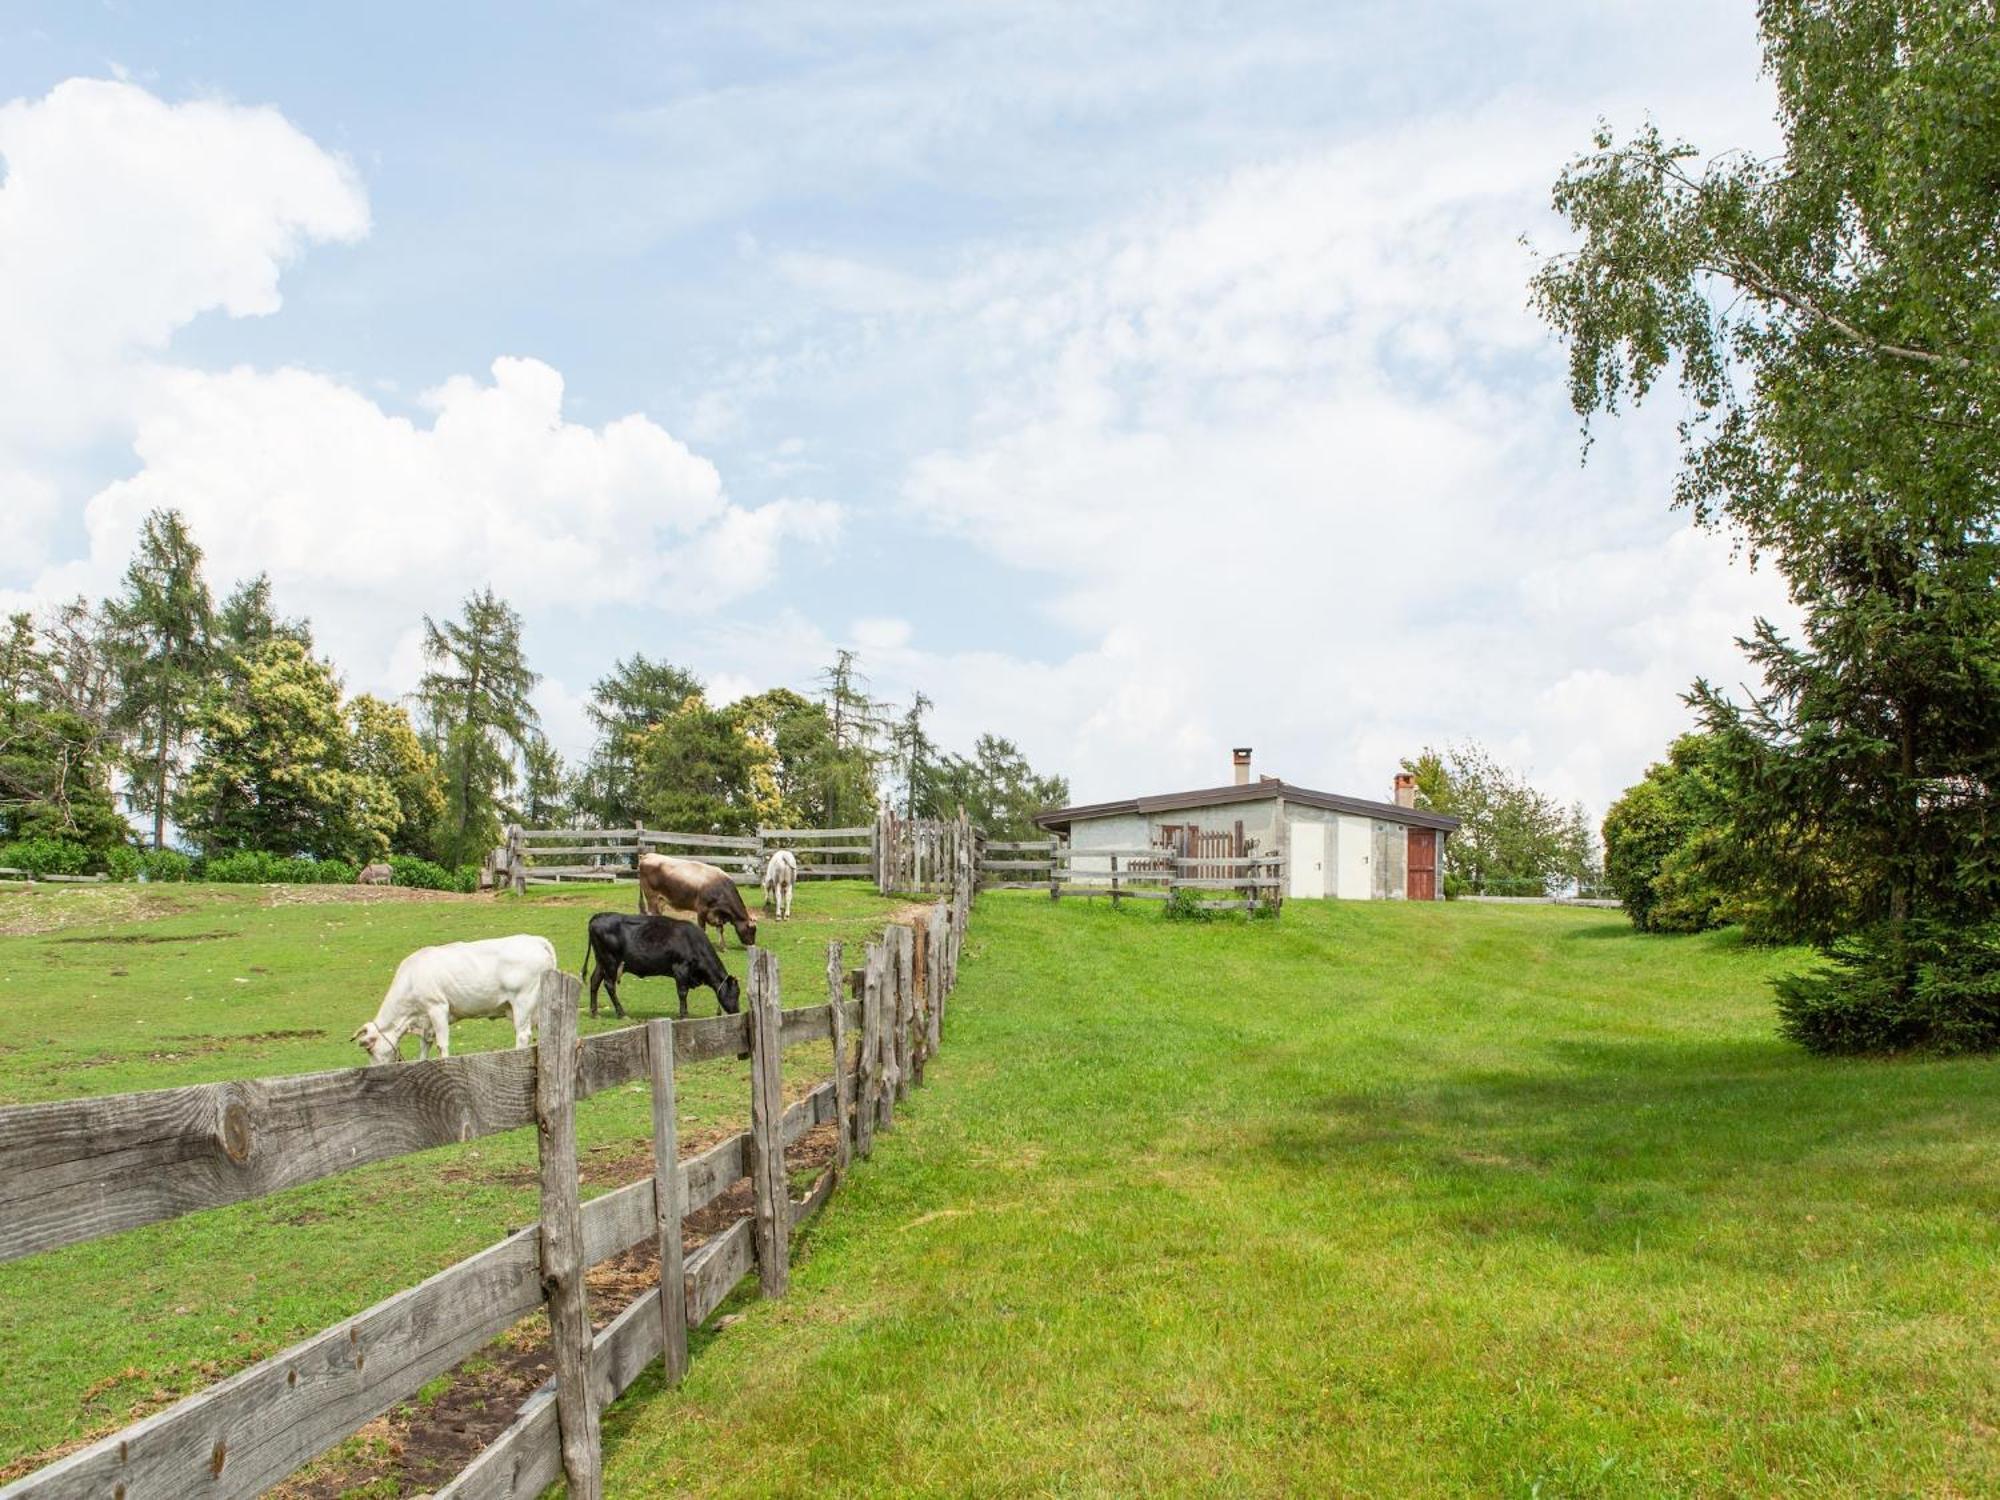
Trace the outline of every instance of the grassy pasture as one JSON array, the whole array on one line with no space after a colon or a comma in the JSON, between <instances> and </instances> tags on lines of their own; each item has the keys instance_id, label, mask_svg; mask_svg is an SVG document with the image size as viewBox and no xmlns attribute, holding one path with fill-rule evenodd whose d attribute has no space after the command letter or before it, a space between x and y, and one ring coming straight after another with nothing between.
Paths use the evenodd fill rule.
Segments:
<instances>
[{"instance_id":1,"label":"grassy pasture","mask_svg":"<svg viewBox=\"0 0 2000 1500\"><path fill-rule=\"evenodd\" d=\"M981 898L943 1052L872 1158L809 1230L784 1302L740 1298L729 1330L698 1337L692 1376L677 1393L648 1376L607 1418L610 1494L1020 1493L1985 1494L2000 1490L2000 1072L1992 1062L1819 1063L1774 1039L1766 979L1797 956L1745 948L1729 936L1639 938L1614 913L1536 908L1292 903L1279 923L1165 924L1158 913L1021 894ZM277 1197L0 1268L0 1348L13 1398L0 1413L0 1460L119 1423L135 1403L199 1386L429 1273L534 1216L531 1139L523 1132L348 1175ZM487 903L266 907L267 892L184 891L0 895L0 924L25 925L17 903L165 900L165 913L63 906L73 925L0 941L0 1096L11 1101L340 1065L399 956L421 942L515 930L546 931L569 963L599 891ZM790 927L769 926L794 1004L817 1000L825 937L872 933L891 907L858 889L810 887ZM743 1065L715 1063L681 1088L686 1132L742 1117ZM644 1094L617 1091L585 1105L585 1147L621 1152L647 1130ZM464 1028L461 1046L504 1045L504 1023ZM670 986L634 986L649 1014L671 1006Z\"/></svg>"},{"instance_id":2,"label":"grassy pasture","mask_svg":"<svg viewBox=\"0 0 2000 1500\"><path fill-rule=\"evenodd\" d=\"M1155 912L1000 895L981 899L944 1050L887 1141L812 1229L786 1302L747 1304L743 1320L701 1349L680 1392L648 1379L609 1416L610 1494L1067 1494L1966 1495L2000 1493L2000 1073L1993 1062L1820 1063L1774 1040L1766 977L1798 956L1746 949L1729 936L1639 938L1614 913L1540 908L1292 903L1278 924L1166 925Z\"/></svg>"},{"instance_id":3,"label":"grassy pasture","mask_svg":"<svg viewBox=\"0 0 2000 1500\"><path fill-rule=\"evenodd\" d=\"M358 1066L367 1060L348 1037L375 1009L400 958L423 944L525 931L549 936L572 971L581 962L586 916L597 909L634 909L632 888L534 891L525 899L361 900L350 890L208 886L0 890L0 941L0 1104ZM7 1400L0 1403L0 1465L103 1431L258 1360L488 1245L537 1215L533 1130L525 1129L370 1167L282 1194L0 1266L0 1365L7 1373ZM759 935L779 956L786 1003L823 1003L825 942L871 937L898 906L856 883L802 883L792 922L762 924ZM645 1175L651 1117L647 1093L627 1085L579 1107L584 1158L619 1182ZM722 1060L684 1071L679 1086L683 1144L748 1123L748 1064ZM671 982L627 981L620 991L634 1019L678 1013ZM455 1052L512 1046L511 1024L499 1019L453 1026ZM786 1060L788 1086L830 1073L828 1050L819 1043ZM715 1000L705 988L690 995L691 1014L714 1014ZM723 961L741 978L744 955L732 938ZM607 1003L585 1032L619 1026Z\"/></svg>"}]
</instances>

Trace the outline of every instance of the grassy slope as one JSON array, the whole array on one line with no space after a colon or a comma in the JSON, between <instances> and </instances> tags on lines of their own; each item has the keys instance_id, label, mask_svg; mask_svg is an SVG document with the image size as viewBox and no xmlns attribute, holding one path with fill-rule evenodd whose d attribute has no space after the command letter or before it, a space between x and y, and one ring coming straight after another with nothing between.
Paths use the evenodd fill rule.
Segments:
<instances>
[{"instance_id":1,"label":"grassy slope","mask_svg":"<svg viewBox=\"0 0 2000 1500\"><path fill-rule=\"evenodd\" d=\"M535 1217L533 1131L524 1130L369 1168L276 1196L0 1266L0 1368L7 1372L7 1400L0 1403L0 1464L81 1435L116 1428L135 1411L203 1386L412 1284ZM398 960L424 944L528 930L552 937L565 964L580 962L585 916L631 894L586 890L479 901L269 906L265 888L117 888L0 892L0 924L60 913L66 925L31 937L0 937L0 1104L353 1066L366 1061L348 1036L373 1013ZM759 931L779 955L786 1004L824 1002L825 942L874 934L895 906L851 884L802 886L795 920ZM683 1142L705 1128L740 1128L748 1116L747 1064L721 1060L689 1071L680 1084ZM585 1150L624 1156L651 1137L648 1097L634 1086L585 1102L580 1117ZM660 980L626 984L622 995L635 1018L676 1013L673 986ZM511 1026L492 1020L453 1027L456 1051L511 1046ZM831 1072L823 1043L787 1060L787 1082ZM714 1013L713 995L700 989L689 1000L694 1014ZM607 1003L585 1032L617 1026ZM732 943L724 960L740 977L743 952Z\"/></svg>"},{"instance_id":2,"label":"grassy slope","mask_svg":"<svg viewBox=\"0 0 2000 1500\"><path fill-rule=\"evenodd\" d=\"M650 1375L609 1420L611 1494L925 1493L1994 1493L2000 1485L2000 1076L1991 1062L1820 1063L1773 1040L1766 976L1786 960L1719 938L1639 939L1613 914L1554 909L1293 904L1280 923L1174 927L1147 913L990 895L981 902L944 1053L891 1135L815 1226L785 1302L743 1304L744 1319L701 1345L685 1388L665 1394Z\"/></svg>"}]
</instances>

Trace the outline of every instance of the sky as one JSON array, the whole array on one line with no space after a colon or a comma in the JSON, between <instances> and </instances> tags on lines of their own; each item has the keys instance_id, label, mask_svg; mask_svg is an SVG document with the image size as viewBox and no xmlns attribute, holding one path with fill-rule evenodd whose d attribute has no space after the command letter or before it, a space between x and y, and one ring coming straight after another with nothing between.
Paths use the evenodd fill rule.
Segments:
<instances>
[{"instance_id":1,"label":"sky","mask_svg":"<svg viewBox=\"0 0 2000 1500\"><path fill-rule=\"evenodd\" d=\"M717 701L776 684L808 691L837 648L852 648L879 697L933 700L933 736L953 750L998 731L1087 801L1227 782L1233 745L1294 784L1385 799L1400 757L1468 739L1597 815L1689 722L1680 695L1695 677L1745 682L1736 640L1759 613L1788 620L1781 582L1670 509L1677 395L1599 427L1586 464L1560 347L1526 305L1535 257L1564 247L1548 188L1600 119L1626 130L1650 118L1708 151L1776 146L1748 3L1016 4L498 5L0 4L0 607L113 592L146 512L170 505L190 520L217 592L261 569L357 692L408 693L421 670L421 625L490 583L521 612L545 730L572 758L587 752L590 684L634 651L694 668Z\"/></svg>"}]
</instances>

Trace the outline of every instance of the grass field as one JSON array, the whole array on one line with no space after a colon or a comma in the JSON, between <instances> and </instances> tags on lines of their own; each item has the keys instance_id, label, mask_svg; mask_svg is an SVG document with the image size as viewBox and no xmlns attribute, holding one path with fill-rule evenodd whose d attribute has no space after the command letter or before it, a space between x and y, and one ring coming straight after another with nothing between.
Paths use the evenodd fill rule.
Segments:
<instances>
[{"instance_id":1,"label":"grass field","mask_svg":"<svg viewBox=\"0 0 2000 1500\"><path fill-rule=\"evenodd\" d=\"M423 944L523 931L549 935L572 972L581 959L586 915L607 905L629 910L631 888L537 891L526 897L362 901L342 887L114 886L1 892L0 935L0 1104L363 1065L367 1059L348 1038L374 1011L400 958ZM0 1408L0 1467L82 1436L100 1433L281 1349L497 1240L537 1216L534 1133L526 1129L371 1167L282 1194L0 1266L0 1359L8 1389ZM872 937L898 905L847 882L803 886L793 922L762 924L759 935L779 956L786 1004L824 1003L825 942ZM721 1060L686 1070L678 1087L684 1139L748 1123L748 1064ZM633 1085L586 1101L578 1113L587 1166L650 1151L650 1096ZM671 982L627 981L621 994L634 1018L678 1013ZM500 1019L453 1026L456 1052L512 1046L511 1025ZM830 1073L830 1056L822 1043L787 1061L787 1086ZM693 1014L714 1014L714 997L703 988L689 998ZM618 1026L607 1003L585 1032ZM731 942L724 961L741 978L744 953ZM618 1180L646 1175L643 1159Z\"/></svg>"},{"instance_id":2,"label":"grass field","mask_svg":"<svg viewBox=\"0 0 2000 1500\"><path fill-rule=\"evenodd\" d=\"M1293 903L1278 923L1165 924L1157 913L1001 894L980 900L942 1055L795 1256L792 1294L697 1340L693 1373L677 1393L648 1376L607 1419L609 1494L974 1493L1989 1494L2000 1485L2000 1073L1993 1062L1821 1063L1774 1040L1766 978L1797 957L1745 948L1729 937L1639 938L1615 914L1560 909ZM0 1459L117 1422L148 1395L195 1387L414 1280L533 1216L533 1186L491 1180L532 1160L525 1131L0 1269L0 1346L13 1398L0 1416ZM186 909L98 922L0 941L0 1096L10 1101L339 1065L399 955L419 942L505 930L547 931L569 961L594 894L514 903L264 908L264 892L151 892ZM766 927L808 1002L827 936L870 933L890 908L857 890L812 887L790 927ZM585 1142L610 1150L644 1132L644 1095L620 1092L586 1105ZM741 1064L714 1064L714 1083L681 1090L690 1125L743 1108ZM126 900L135 892L0 898L0 925L26 900Z\"/></svg>"},{"instance_id":3,"label":"grass field","mask_svg":"<svg viewBox=\"0 0 2000 1500\"><path fill-rule=\"evenodd\" d=\"M1617 914L1559 909L1293 903L1278 923L1169 926L1155 913L991 895L980 902L943 1053L897 1127L813 1229L787 1301L761 1304L700 1351L679 1393L647 1383L611 1416L608 1493L641 1494L2000 1494L2000 1070L1992 1063L1819 1063L1774 1040L1766 977L1789 959L1712 938L1640 939Z\"/></svg>"}]
</instances>

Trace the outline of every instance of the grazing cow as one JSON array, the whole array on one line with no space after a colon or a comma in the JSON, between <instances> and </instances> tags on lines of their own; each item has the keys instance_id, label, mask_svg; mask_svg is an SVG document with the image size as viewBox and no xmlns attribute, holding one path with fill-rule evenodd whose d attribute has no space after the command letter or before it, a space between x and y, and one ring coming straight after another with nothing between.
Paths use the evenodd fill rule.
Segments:
<instances>
[{"instance_id":1,"label":"grazing cow","mask_svg":"<svg viewBox=\"0 0 2000 1500\"><path fill-rule=\"evenodd\" d=\"M671 977L676 981L681 1017L688 1016L688 991L699 984L713 989L722 1012L735 1015L740 1009L740 982L727 972L714 947L700 927L686 921L654 916L633 916L621 913L599 913L590 918L582 976L589 989L591 1015L597 1015L599 985L607 989L617 1017L625 1017L616 986L622 971L634 978ZM597 972L590 972L594 958Z\"/></svg>"},{"instance_id":2,"label":"grazing cow","mask_svg":"<svg viewBox=\"0 0 2000 1500\"><path fill-rule=\"evenodd\" d=\"M766 863L762 879L765 909L773 912L778 920L790 919L793 893L798 874L798 862L796 854L788 849L779 849L771 854Z\"/></svg>"},{"instance_id":3,"label":"grazing cow","mask_svg":"<svg viewBox=\"0 0 2000 1500\"><path fill-rule=\"evenodd\" d=\"M542 977L558 967L555 951L548 939L528 934L499 938L446 944L419 949L402 960L375 1018L361 1027L353 1037L377 1065L398 1061L401 1037L414 1030L420 1037L420 1057L427 1057L434 1039L441 1057L449 1055L449 1022L456 1019L511 1014L517 1048L525 1048L536 1025Z\"/></svg>"},{"instance_id":4,"label":"grazing cow","mask_svg":"<svg viewBox=\"0 0 2000 1500\"><path fill-rule=\"evenodd\" d=\"M637 861L642 914L671 916L716 929L718 944L726 926L733 927L741 943L747 947L756 942L756 925L751 919L731 874L717 867L700 861L646 852Z\"/></svg>"},{"instance_id":5,"label":"grazing cow","mask_svg":"<svg viewBox=\"0 0 2000 1500\"><path fill-rule=\"evenodd\" d=\"M372 886L376 885L387 886L393 884L393 869L387 862L373 862L362 868L357 877L356 884Z\"/></svg>"}]
</instances>

